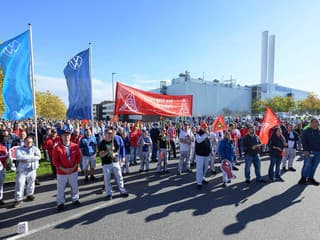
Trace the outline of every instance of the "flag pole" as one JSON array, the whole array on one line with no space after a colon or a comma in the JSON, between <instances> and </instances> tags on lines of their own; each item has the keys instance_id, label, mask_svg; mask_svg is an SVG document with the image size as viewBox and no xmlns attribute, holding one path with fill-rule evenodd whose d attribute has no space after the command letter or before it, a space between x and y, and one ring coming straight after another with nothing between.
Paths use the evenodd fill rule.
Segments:
<instances>
[{"instance_id":1,"label":"flag pole","mask_svg":"<svg viewBox=\"0 0 320 240\"><path fill-rule=\"evenodd\" d=\"M35 131L35 142L37 147L39 147L38 144L38 129L37 122L36 105L35 88L34 70L34 65L33 52L32 35L32 27L31 23L28 24L29 28L29 32L30 46L30 79L32 88L33 98L34 117Z\"/></svg>"},{"instance_id":2,"label":"flag pole","mask_svg":"<svg viewBox=\"0 0 320 240\"><path fill-rule=\"evenodd\" d=\"M91 100L90 98L91 104L91 124L92 134L94 134L93 131L94 126L93 109L93 86L92 81L93 83L92 74L92 45L90 41L89 44L89 75L90 79L91 93Z\"/></svg>"}]
</instances>

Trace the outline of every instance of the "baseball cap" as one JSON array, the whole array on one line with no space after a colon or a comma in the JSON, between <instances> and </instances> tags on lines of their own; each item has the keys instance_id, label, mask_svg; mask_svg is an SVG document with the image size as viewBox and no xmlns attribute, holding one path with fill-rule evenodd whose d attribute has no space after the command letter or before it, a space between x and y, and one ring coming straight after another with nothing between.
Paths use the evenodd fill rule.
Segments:
<instances>
[{"instance_id":1,"label":"baseball cap","mask_svg":"<svg viewBox=\"0 0 320 240\"><path fill-rule=\"evenodd\" d=\"M61 132L61 134L71 134L70 130L68 129L63 129Z\"/></svg>"}]
</instances>

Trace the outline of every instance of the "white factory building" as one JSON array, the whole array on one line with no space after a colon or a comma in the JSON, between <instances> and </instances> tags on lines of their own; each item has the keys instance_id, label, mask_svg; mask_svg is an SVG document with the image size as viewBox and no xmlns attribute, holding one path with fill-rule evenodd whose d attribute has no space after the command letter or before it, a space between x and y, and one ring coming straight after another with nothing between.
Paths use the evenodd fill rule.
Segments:
<instances>
[{"instance_id":1,"label":"white factory building","mask_svg":"<svg viewBox=\"0 0 320 240\"><path fill-rule=\"evenodd\" d=\"M166 87L165 82L161 82L161 87L153 92L156 92L171 95L193 95L193 116L213 115L230 112L235 113L250 113L251 109L251 101L252 89L249 87L244 87L234 84L236 83L232 80L221 82L217 80L210 81L204 80L200 78L196 79L191 77L189 72L186 71L185 73L181 73L177 78L172 79L171 84Z\"/></svg>"}]
</instances>

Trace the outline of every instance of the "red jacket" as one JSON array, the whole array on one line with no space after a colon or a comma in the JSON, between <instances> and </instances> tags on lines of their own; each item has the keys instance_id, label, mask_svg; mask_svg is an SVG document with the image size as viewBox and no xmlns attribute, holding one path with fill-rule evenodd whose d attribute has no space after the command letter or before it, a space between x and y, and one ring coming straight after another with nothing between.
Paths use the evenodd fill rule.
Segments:
<instances>
[{"instance_id":1,"label":"red jacket","mask_svg":"<svg viewBox=\"0 0 320 240\"><path fill-rule=\"evenodd\" d=\"M78 164L80 163L81 155L80 149L78 145L74 143L70 142L70 160L68 160L65 146L61 143L60 143L53 149L52 154L53 165L55 166L57 170L57 174L64 175L72 174L70 173L66 173L60 169L60 167L67 168L74 168L72 172L73 173L78 171Z\"/></svg>"},{"instance_id":2,"label":"red jacket","mask_svg":"<svg viewBox=\"0 0 320 240\"><path fill-rule=\"evenodd\" d=\"M6 167L7 160L8 158L8 154L7 149L4 145L0 144L0 161L1 161L3 166Z\"/></svg>"},{"instance_id":3,"label":"red jacket","mask_svg":"<svg viewBox=\"0 0 320 240\"><path fill-rule=\"evenodd\" d=\"M57 137L53 139L52 136L50 136L44 141L43 145L43 149L48 151L48 154L51 158L52 156L52 152L55 146L59 144L61 142L61 138L59 136L55 136Z\"/></svg>"}]
</instances>

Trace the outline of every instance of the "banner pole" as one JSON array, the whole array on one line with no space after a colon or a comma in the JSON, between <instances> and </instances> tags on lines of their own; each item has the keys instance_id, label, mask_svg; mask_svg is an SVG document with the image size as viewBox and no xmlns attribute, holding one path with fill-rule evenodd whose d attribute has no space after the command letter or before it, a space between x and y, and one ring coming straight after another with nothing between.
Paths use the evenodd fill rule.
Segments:
<instances>
[{"instance_id":1,"label":"banner pole","mask_svg":"<svg viewBox=\"0 0 320 240\"><path fill-rule=\"evenodd\" d=\"M28 27L29 25L29 30L30 48L30 79L32 88L33 98L34 117L35 131L35 143L36 147L40 147L38 145L38 130L37 121L36 104L35 87L34 70L34 66L33 51L32 32L32 26L29 22Z\"/></svg>"}]
</instances>

